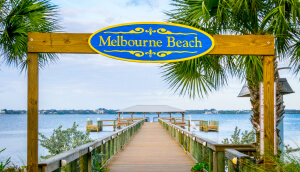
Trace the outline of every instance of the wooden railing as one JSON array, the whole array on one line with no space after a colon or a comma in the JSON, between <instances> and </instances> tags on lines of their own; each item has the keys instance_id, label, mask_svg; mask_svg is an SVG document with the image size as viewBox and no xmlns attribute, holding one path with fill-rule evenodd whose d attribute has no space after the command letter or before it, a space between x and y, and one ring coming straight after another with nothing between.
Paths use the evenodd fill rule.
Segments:
<instances>
[{"instance_id":1,"label":"wooden railing","mask_svg":"<svg viewBox=\"0 0 300 172\"><path fill-rule=\"evenodd\" d=\"M115 132L108 136L97 140L93 142L88 143L50 158L39 163L39 171L42 172L62 171L71 172L78 172L76 171L85 172L92 172L92 159L100 156L100 161L97 162L98 165L103 166L120 150L137 131L144 123L144 119L136 122Z\"/></svg>"},{"instance_id":2,"label":"wooden railing","mask_svg":"<svg viewBox=\"0 0 300 172\"><path fill-rule=\"evenodd\" d=\"M226 167L225 166L225 159L226 161L225 153L226 149L228 153L226 155L230 153L235 157L243 160L246 156L237 156L230 150L240 150L255 151L254 145L250 144L244 145L222 144L218 143L202 137L193 135L191 132L185 130L180 127L173 124L165 120L159 119L159 121L164 128L172 135L188 154L200 163L204 161L208 163L209 168L209 172L213 171L214 172L225 172ZM232 159L229 160L232 162Z\"/></svg>"},{"instance_id":3,"label":"wooden railing","mask_svg":"<svg viewBox=\"0 0 300 172\"><path fill-rule=\"evenodd\" d=\"M243 153L241 153L241 151L246 152L253 152L253 150L242 149L238 150L232 149L226 149L225 151L227 160L228 162L228 172L232 172L239 171L244 172L251 171L251 168L246 164L249 164L249 161L254 161L254 159L250 156Z\"/></svg>"}]
</instances>

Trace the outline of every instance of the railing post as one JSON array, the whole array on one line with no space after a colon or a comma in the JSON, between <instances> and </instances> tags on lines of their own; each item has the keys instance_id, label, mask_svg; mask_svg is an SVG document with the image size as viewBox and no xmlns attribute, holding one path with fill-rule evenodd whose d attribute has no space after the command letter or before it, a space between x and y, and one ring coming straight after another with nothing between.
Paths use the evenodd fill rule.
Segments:
<instances>
[{"instance_id":1,"label":"railing post","mask_svg":"<svg viewBox=\"0 0 300 172\"><path fill-rule=\"evenodd\" d=\"M111 139L110 145L111 143L111 148L110 159L114 154L114 139Z\"/></svg>"},{"instance_id":2,"label":"railing post","mask_svg":"<svg viewBox=\"0 0 300 172\"><path fill-rule=\"evenodd\" d=\"M87 162L88 166L88 172L91 172L92 170L92 155L90 151L88 154L87 152L87 158L88 158Z\"/></svg>"},{"instance_id":3,"label":"railing post","mask_svg":"<svg viewBox=\"0 0 300 172\"><path fill-rule=\"evenodd\" d=\"M113 131L115 131L116 127L116 120L114 120L113 123Z\"/></svg>"},{"instance_id":4,"label":"railing post","mask_svg":"<svg viewBox=\"0 0 300 172\"><path fill-rule=\"evenodd\" d=\"M88 164L88 156L90 155L86 154L82 156L79 158L79 164L80 172L88 172L88 167L89 169Z\"/></svg>"},{"instance_id":5,"label":"railing post","mask_svg":"<svg viewBox=\"0 0 300 172\"><path fill-rule=\"evenodd\" d=\"M213 152L213 172L217 172L218 168L217 170L218 165L217 167L218 164L217 161L217 152Z\"/></svg>"},{"instance_id":6,"label":"railing post","mask_svg":"<svg viewBox=\"0 0 300 172\"><path fill-rule=\"evenodd\" d=\"M103 121L97 121L97 123L98 131L102 131L102 127Z\"/></svg>"},{"instance_id":7,"label":"railing post","mask_svg":"<svg viewBox=\"0 0 300 172\"><path fill-rule=\"evenodd\" d=\"M228 159L228 172L235 172L235 168L233 163L232 160Z\"/></svg>"},{"instance_id":8,"label":"railing post","mask_svg":"<svg viewBox=\"0 0 300 172\"><path fill-rule=\"evenodd\" d=\"M225 172L225 152L217 152L217 172Z\"/></svg>"},{"instance_id":9,"label":"railing post","mask_svg":"<svg viewBox=\"0 0 300 172\"><path fill-rule=\"evenodd\" d=\"M213 169L213 162L214 164L213 159L213 150L209 148L208 150L209 152L209 162L208 163L209 167L209 171L211 172Z\"/></svg>"},{"instance_id":10,"label":"railing post","mask_svg":"<svg viewBox=\"0 0 300 172\"><path fill-rule=\"evenodd\" d=\"M77 172L77 160L75 160L67 164L65 169L66 171L67 172Z\"/></svg>"},{"instance_id":11,"label":"railing post","mask_svg":"<svg viewBox=\"0 0 300 172\"><path fill-rule=\"evenodd\" d=\"M103 166L105 162L105 145L103 144L101 144L100 149L100 153L104 155L104 156L101 157L101 166Z\"/></svg>"},{"instance_id":12,"label":"railing post","mask_svg":"<svg viewBox=\"0 0 300 172\"><path fill-rule=\"evenodd\" d=\"M207 163L207 150L206 146L202 145L202 161L206 161Z\"/></svg>"},{"instance_id":13,"label":"railing post","mask_svg":"<svg viewBox=\"0 0 300 172\"><path fill-rule=\"evenodd\" d=\"M108 142L105 142L104 146L105 152L105 163L108 159L109 154L108 147L109 146Z\"/></svg>"}]
</instances>

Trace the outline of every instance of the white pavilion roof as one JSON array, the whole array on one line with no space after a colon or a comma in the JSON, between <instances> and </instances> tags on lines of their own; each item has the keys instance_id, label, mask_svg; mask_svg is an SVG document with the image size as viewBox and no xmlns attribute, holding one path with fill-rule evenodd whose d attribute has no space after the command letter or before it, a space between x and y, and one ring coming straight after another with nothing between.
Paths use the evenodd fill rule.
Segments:
<instances>
[{"instance_id":1,"label":"white pavilion roof","mask_svg":"<svg viewBox=\"0 0 300 172\"><path fill-rule=\"evenodd\" d=\"M116 112L127 113L159 113L157 112L164 113L182 113L187 111L180 109L171 106L165 105L138 105L130 107L123 109L122 109Z\"/></svg>"}]
</instances>

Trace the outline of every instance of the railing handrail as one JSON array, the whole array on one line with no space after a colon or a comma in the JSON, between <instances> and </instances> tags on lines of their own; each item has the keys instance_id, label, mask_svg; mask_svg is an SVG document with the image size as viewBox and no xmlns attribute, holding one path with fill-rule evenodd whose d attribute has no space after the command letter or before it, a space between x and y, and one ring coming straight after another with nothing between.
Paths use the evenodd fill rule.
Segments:
<instances>
[{"instance_id":1,"label":"railing handrail","mask_svg":"<svg viewBox=\"0 0 300 172\"><path fill-rule=\"evenodd\" d=\"M256 151L254 144L240 145L234 144L221 144L200 136L197 136L190 132L182 128L167 121L168 120L159 119L159 121L162 125L177 141L188 154L199 162L207 161L208 165L208 171L221 172L225 172L226 168L226 157L228 158L227 160L228 164L227 168L228 172L232 172L236 171L237 166L240 171L246 171L251 168L244 165L244 161L245 162L253 161L253 157L250 156ZM239 151L247 152L250 155L247 155Z\"/></svg>"},{"instance_id":2,"label":"railing handrail","mask_svg":"<svg viewBox=\"0 0 300 172\"><path fill-rule=\"evenodd\" d=\"M103 137L96 140L92 142L90 142L80 146L68 151L61 153L50 158L42 161L37 165L42 166L53 166L53 169L56 169L61 167L61 161L64 160L68 163L73 161L86 154L90 152L94 149L100 146L106 142L114 138L123 132L124 132L138 124L144 120L145 119L143 119L134 123L119 130L114 132L108 136Z\"/></svg>"},{"instance_id":3,"label":"railing handrail","mask_svg":"<svg viewBox=\"0 0 300 172\"><path fill-rule=\"evenodd\" d=\"M229 160L233 160L234 157L235 159L235 157L239 159L242 158L250 158L250 156L243 153L237 150L233 149L226 149L225 152L226 158L231 159Z\"/></svg>"},{"instance_id":4,"label":"railing handrail","mask_svg":"<svg viewBox=\"0 0 300 172\"><path fill-rule=\"evenodd\" d=\"M185 130L178 126L167 121L163 120L167 124L176 128L182 132L184 133L182 134L188 134L190 138L194 139L198 142L204 144L202 143L206 142L206 146L215 151L221 152L220 151L224 152L226 148L227 149L240 149L238 148L244 149L248 148L251 149L256 147L252 144L246 144L242 145L238 144L221 144L206 138L199 136L195 135L189 131Z\"/></svg>"}]
</instances>

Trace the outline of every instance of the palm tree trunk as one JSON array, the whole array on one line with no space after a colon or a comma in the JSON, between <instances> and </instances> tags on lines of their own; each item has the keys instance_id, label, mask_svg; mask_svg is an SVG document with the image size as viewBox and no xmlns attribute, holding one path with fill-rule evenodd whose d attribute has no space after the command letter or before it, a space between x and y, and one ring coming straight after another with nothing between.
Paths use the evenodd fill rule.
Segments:
<instances>
[{"instance_id":1,"label":"palm tree trunk","mask_svg":"<svg viewBox=\"0 0 300 172\"><path fill-rule=\"evenodd\" d=\"M247 78L248 83L248 87L250 92L250 100L252 107L252 109L251 109L253 113L250 118L250 120L252 124L256 134L256 143L255 143L258 149L259 149L260 135L260 125L259 127L260 121L260 106L259 83L255 83L255 84L248 79Z\"/></svg>"},{"instance_id":2,"label":"palm tree trunk","mask_svg":"<svg viewBox=\"0 0 300 172\"><path fill-rule=\"evenodd\" d=\"M283 119L284 118L283 114L285 113L284 108L285 110L285 106L283 105L284 101L283 100L283 95L279 92L282 90L283 84L279 84L279 78L280 80L279 72L277 71L281 70L277 68L278 62L277 63L276 58L274 58L274 76L275 74L274 78L277 86L276 91L276 128L277 128L276 132L278 139L277 146L277 150L279 157L281 153L280 150L280 144L283 144L282 137L281 139L280 133L280 129L278 129L278 126Z\"/></svg>"}]
</instances>

